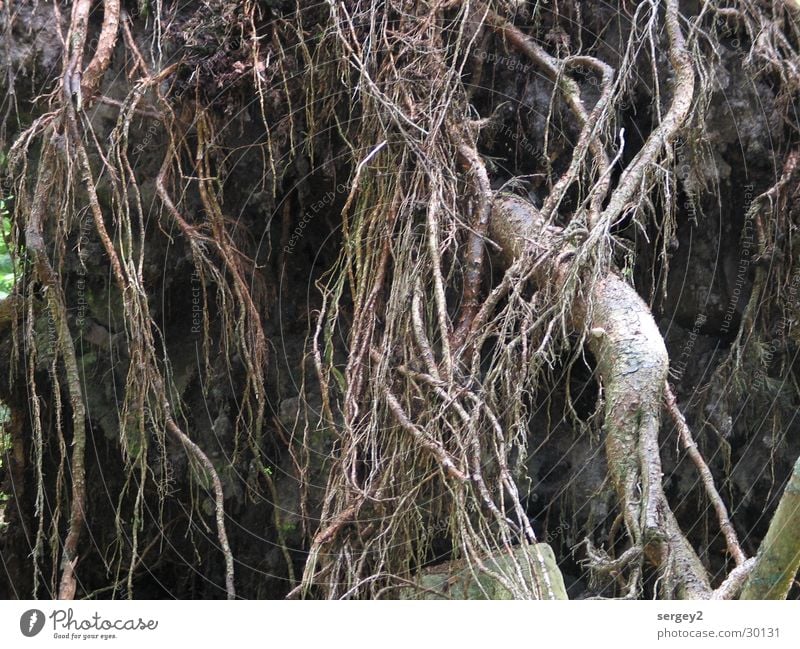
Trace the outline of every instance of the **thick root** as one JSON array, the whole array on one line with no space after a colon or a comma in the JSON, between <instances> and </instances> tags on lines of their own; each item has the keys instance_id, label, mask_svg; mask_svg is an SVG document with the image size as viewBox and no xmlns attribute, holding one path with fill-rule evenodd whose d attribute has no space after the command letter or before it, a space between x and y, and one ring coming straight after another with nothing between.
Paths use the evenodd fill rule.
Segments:
<instances>
[{"instance_id":1,"label":"thick root","mask_svg":"<svg viewBox=\"0 0 800 649\"><path fill-rule=\"evenodd\" d=\"M633 288L612 269L601 277L580 277L585 286L572 305L572 328L589 332L588 345L596 360L605 395L605 416L606 452L610 473L622 507L626 528L634 545L642 547L646 556L663 571L667 588L680 598L706 598L710 596L708 577L698 557L680 530L662 489L658 437L669 360L663 339L649 309ZM558 250L560 229L546 225L533 205L515 197L501 196L494 203L490 233L503 250L503 260L509 265L528 249L528 241L544 258L533 278L536 283L555 282L560 286L567 286L572 272L575 249Z\"/></svg>"}]
</instances>

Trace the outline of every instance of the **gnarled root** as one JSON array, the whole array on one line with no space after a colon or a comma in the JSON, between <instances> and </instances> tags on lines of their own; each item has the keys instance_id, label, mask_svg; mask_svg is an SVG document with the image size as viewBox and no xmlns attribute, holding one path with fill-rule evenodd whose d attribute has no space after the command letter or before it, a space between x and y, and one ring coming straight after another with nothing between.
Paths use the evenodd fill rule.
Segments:
<instances>
[{"instance_id":1,"label":"gnarled root","mask_svg":"<svg viewBox=\"0 0 800 649\"><path fill-rule=\"evenodd\" d=\"M611 270L601 277L579 277L585 286L572 305L572 327L579 331L589 331L588 346L595 358L604 388L606 451L610 473L621 504L626 527L632 541L664 573L664 587L680 598L707 598L711 595L708 577L698 557L682 533L662 490L658 437L665 382L668 370L668 355L661 335L648 307L631 286ZM527 202L512 196L499 196L494 203L490 234L503 249L503 260L509 265L526 250L527 240L546 254L533 278L536 283L554 282L564 286L569 284L574 250L567 250L556 256L559 242L559 229L545 224L537 210Z\"/></svg>"}]
</instances>

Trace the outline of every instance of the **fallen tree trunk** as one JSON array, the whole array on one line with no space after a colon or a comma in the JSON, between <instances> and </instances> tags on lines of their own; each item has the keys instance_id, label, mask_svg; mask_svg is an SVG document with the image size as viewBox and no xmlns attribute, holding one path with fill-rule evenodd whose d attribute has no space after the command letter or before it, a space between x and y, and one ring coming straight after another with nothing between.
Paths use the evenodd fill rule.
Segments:
<instances>
[{"instance_id":1,"label":"fallen tree trunk","mask_svg":"<svg viewBox=\"0 0 800 649\"><path fill-rule=\"evenodd\" d=\"M697 555L682 533L663 492L658 437L669 359L662 337L648 307L631 286L620 277L613 268L603 275L579 277L584 287L571 305L571 326L576 331L589 333L588 346L595 358L604 392L604 426L607 461L633 547L641 551L630 553L631 558L646 556L661 572L666 593L682 599L705 599L711 595L708 576ZM545 223L533 205L517 197L501 195L495 198L489 236L502 247L501 258L508 267L529 249L543 256L532 279L541 286L548 282L568 286L576 252L573 247L562 247L561 229Z\"/></svg>"}]
</instances>

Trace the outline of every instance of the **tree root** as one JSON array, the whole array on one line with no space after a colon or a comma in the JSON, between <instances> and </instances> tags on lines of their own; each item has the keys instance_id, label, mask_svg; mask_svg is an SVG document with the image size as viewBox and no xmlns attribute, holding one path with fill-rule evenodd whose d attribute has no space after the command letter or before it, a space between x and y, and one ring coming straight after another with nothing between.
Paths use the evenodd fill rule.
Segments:
<instances>
[{"instance_id":1,"label":"tree root","mask_svg":"<svg viewBox=\"0 0 800 649\"><path fill-rule=\"evenodd\" d=\"M67 320L67 311L60 281L48 258L42 232L42 217L48 208L50 192L53 186L56 153L48 139L41 153L39 173L25 230L25 242L35 261L36 274L44 286L49 310L56 328L58 349L64 363L72 413L72 451L71 470L72 492L68 533L64 541L61 566L62 573L58 591L58 599L73 599L77 588L75 569L78 559L77 548L85 523L86 486L85 481L85 410L76 355ZM60 386L56 385L52 388L57 391Z\"/></svg>"},{"instance_id":2,"label":"tree root","mask_svg":"<svg viewBox=\"0 0 800 649\"><path fill-rule=\"evenodd\" d=\"M464 142L459 148L459 156L472 175L475 192L475 206L471 232L469 234L465 253L466 261L464 280L463 300L460 319L454 334L454 348L460 347L470 329L479 307L479 297L483 274L485 238L487 234L491 208L491 190L487 171L475 147Z\"/></svg>"},{"instance_id":3,"label":"tree root","mask_svg":"<svg viewBox=\"0 0 800 649\"><path fill-rule=\"evenodd\" d=\"M104 0L103 4L104 10L103 21L94 56L83 72L81 83L82 106L87 106L93 99L98 89L103 76L110 65L112 55L116 45L120 19L120 0Z\"/></svg>"},{"instance_id":4,"label":"tree root","mask_svg":"<svg viewBox=\"0 0 800 649\"><path fill-rule=\"evenodd\" d=\"M626 528L634 545L642 548L646 556L660 568L679 598L708 598L711 592L706 571L677 524L662 489L658 438L660 415L668 369L668 357L663 340L648 307L635 291L612 270L604 276L594 278L584 277L583 297L578 296L572 306L572 327L579 331L589 330L588 346L596 360L605 395L605 413L606 451L610 472L622 507ZM515 197L499 196L494 203L490 231L493 238L503 249L502 257L508 266L525 251L525 241L535 241L537 246L557 253L558 228L546 226L537 210L530 204ZM550 281L565 287L573 270L564 255L550 254L549 263L543 263L533 280L540 285Z\"/></svg>"},{"instance_id":5,"label":"tree root","mask_svg":"<svg viewBox=\"0 0 800 649\"><path fill-rule=\"evenodd\" d=\"M222 484L218 474L208 457L197 444L190 439L177 425L172 417L168 416L166 424L169 431L203 467L211 478L215 497L215 508L218 539L225 559L226 591L228 600L235 599L234 570L234 562L225 527L224 498ZM165 410L169 410L169 405L166 401L163 405Z\"/></svg>"},{"instance_id":6,"label":"tree root","mask_svg":"<svg viewBox=\"0 0 800 649\"><path fill-rule=\"evenodd\" d=\"M666 406L677 428L681 441L699 472L707 493L716 511L721 530L725 538L729 552L734 559L736 566L740 566L746 561L746 557L740 546L735 530L728 514L727 509L715 485L713 476L708 466L699 451L684 417L677 405L676 399L669 385L666 383L665 390Z\"/></svg>"},{"instance_id":7,"label":"tree root","mask_svg":"<svg viewBox=\"0 0 800 649\"><path fill-rule=\"evenodd\" d=\"M800 458L798 458L772 519L766 536L761 543L755 564L746 581L740 599L786 599L796 574L800 568Z\"/></svg>"}]
</instances>

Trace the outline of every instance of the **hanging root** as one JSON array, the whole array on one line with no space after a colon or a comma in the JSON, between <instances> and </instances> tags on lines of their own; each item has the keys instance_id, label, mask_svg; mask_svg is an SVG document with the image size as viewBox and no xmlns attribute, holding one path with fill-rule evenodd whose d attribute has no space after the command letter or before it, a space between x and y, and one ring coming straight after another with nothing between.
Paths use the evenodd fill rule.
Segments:
<instances>
[{"instance_id":1,"label":"hanging root","mask_svg":"<svg viewBox=\"0 0 800 649\"><path fill-rule=\"evenodd\" d=\"M188 437L177 425L170 416L166 421L168 431L174 435L187 450L192 455L196 458L203 468L212 478L215 501L217 532L225 562L225 577L227 598L231 600L235 599L234 568L233 557L227 535L225 525L224 500L222 486L219 476L213 465L201 448ZM165 402L164 406L165 410L169 408L169 404Z\"/></svg>"},{"instance_id":2,"label":"hanging root","mask_svg":"<svg viewBox=\"0 0 800 649\"><path fill-rule=\"evenodd\" d=\"M226 473L190 425L172 369L168 337L156 314L147 266L152 242L182 252L200 281L203 323L196 378L205 387L215 365L241 361L230 465L265 474L268 341L264 329L268 306L261 258L245 246L224 199L225 137L235 93L219 92L217 59L189 44L196 29L211 42L226 42L233 13L245 55L224 72L238 81L250 73L265 131L263 183L273 202L297 165L298 186L284 192L280 270L290 266L285 252L295 208L303 210L310 193L306 170L315 165L342 182L339 258L317 282L321 301L306 351L315 369L321 413L302 415L303 433L284 441L298 475L306 561L298 584L284 533L277 531L296 597L365 598L412 587L423 568L443 559L464 563L472 577L489 577L515 598L551 598L556 595L529 514L534 508L522 489L535 410L563 385L555 370L563 363L567 377L586 346L593 356L602 390L596 408L603 417L606 460L618 507L609 551L585 543L591 570L615 580L625 597L638 597L654 568L661 596L720 598L784 595L797 563L796 468L758 557L747 559L721 494L667 383L670 359L650 308L623 276L614 258L622 222L669 239L676 226L675 140L688 125L701 131L712 72L702 56L703 17L720 14L751 36L755 58L791 89L800 86L794 46L754 3L741 1L726 9L704 1L693 20L680 16L678 0L637 4L610 65L591 46L543 46L538 21L504 15L502 2L329 2L294 20L277 19L257 3L204 2L196 17L158 12L176 19L185 57L162 69L151 69L161 57L144 50L119 0L105 0L93 57L85 65L92 1L76 0L65 26L62 79L45 112L17 139L8 156L16 182L15 224L32 262L14 300L0 303L0 334L16 326L20 301L28 317L25 332L32 341L26 368L31 397L31 470L36 483L35 589L42 585L42 558L49 543L60 598L78 596L82 533L87 526L86 409L76 344L112 337L103 327L73 325L67 245L84 210L112 279L106 297L120 300L121 329L114 334L124 345L118 443L126 478L116 503L117 570L133 595L134 570L142 565L141 538L152 492L166 490L166 479L154 477L154 461L166 465L166 435L176 440L195 468L194 481L209 484L228 598L235 598L234 558L225 523ZM499 89L478 87L488 77L478 49L489 44L527 60L531 93L550 93L542 127L516 126L541 139L541 153L524 158L536 168L513 172L541 179L534 202L491 189L508 180L481 149L485 130ZM675 517L663 489L659 439L662 413L668 413L713 505L734 569L716 591ZM771 253L765 207L786 206L800 154L793 152L777 184L755 200L747 217L756 223L761 258ZM619 103L636 84L652 91L652 127L627 151ZM165 131L156 174L145 179L131 154L132 124L141 119ZM739 371L744 340L755 327L768 275L757 269L755 286L727 366ZM99 96L115 51L123 49L130 90L121 100ZM35 299L43 296L57 336L53 355L35 342ZM110 134L98 134L86 109L97 101L119 116ZM53 513L45 513L48 436L57 450ZM52 390L52 427L41 394L40 361L47 361ZM321 502L309 503L312 474L327 482ZM39 151L38 177L31 191L28 154ZM72 428L62 425L62 392L69 395ZM585 431L567 387L565 412ZM493 286L488 271L496 258L504 270ZM318 446L325 458L319 471L309 468ZM635 79L636 71L650 67L652 79ZM672 72L668 88L660 77L665 66ZM301 399L312 396L304 374ZM666 45L668 64L655 56ZM273 501L279 489L267 479Z\"/></svg>"},{"instance_id":3,"label":"hanging root","mask_svg":"<svg viewBox=\"0 0 800 649\"><path fill-rule=\"evenodd\" d=\"M84 70L80 80L81 98L78 107L90 105L100 85L101 81L111 62L111 57L116 46L120 20L120 0L103 0L103 21L94 56Z\"/></svg>"},{"instance_id":4,"label":"hanging root","mask_svg":"<svg viewBox=\"0 0 800 649\"><path fill-rule=\"evenodd\" d=\"M460 319L454 335L454 347L459 348L472 326L475 315L479 308L479 300L484 272L485 243L491 210L491 192L489 179L485 166L474 146L464 143L459 146L458 154L473 177L475 196L474 216L469 235L465 254L467 266L464 273L464 288Z\"/></svg>"},{"instance_id":5,"label":"hanging root","mask_svg":"<svg viewBox=\"0 0 800 649\"><path fill-rule=\"evenodd\" d=\"M128 543L128 589L132 593L133 570L141 563L138 548L151 484L163 498L163 484L156 485L151 461L160 454L162 467L166 466L165 430L181 445L188 456L202 468L193 475L211 485L219 546L224 559L225 590L229 599L235 598L233 557L225 527L223 481L208 455L181 425L181 395L173 383L163 331L151 312L151 295L145 279L145 254L150 228L136 170L129 159L128 138L134 116L156 118L167 128L170 143L154 187L168 218L172 217L184 236L206 293L206 282L215 285L220 306L219 349L229 357L236 351L245 369L235 421L234 462L244 430L254 464L261 466L261 427L264 416L267 342L263 331L264 300L256 295L257 281L249 282L256 266L238 248L211 182L216 175L212 120L197 109L198 145L196 158L199 194L209 221L200 225L187 222L180 213L185 197L173 202L176 169L180 170L183 135L159 84L176 73L179 63L151 73L126 20L124 25L125 43L133 56L133 88L124 100L110 102L120 111L116 127L102 145L85 110L95 101L118 44L122 9L119 0L103 0L103 19L90 62L84 66L84 56L92 27L88 21L93 2L83 0L73 3L64 44L61 88L47 98L51 108L19 136L9 153L9 167L16 181L15 228L24 228L24 240L14 239L30 253L33 273L26 275L19 291L27 302L28 380L31 391L34 459L37 473L36 514L40 522L34 549L34 593L40 586L40 561L49 535L54 564L59 557L58 598L71 599L77 595L81 535L88 522L85 466L86 418L80 363L76 355L77 335L112 352L106 329L79 319L75 328L67 314L74 309L64 288L73 281L65 263L66 247L85 206L92 229L81 228L81 244L92 234L100 241L112 282L105 298L120 300L122 331L113 334L125 351L125 362L109 359L126 370L119 407L119 445L126 472L116 515L118 541ZM50 364L56 431L61 457L55 482L55 504L47 522L45 508L44 451L48 425L40 408L36 376L37 354L48 359L52 350L40 348L34 333L34 297L38 291L45 298L56 335L57 351ZM72 415L71 441L62 432L58 361L62 364ZM210 372L210 298L203 309L203 343L206 379ZM33 192L28 189L28 154L39 145L38 175ZM164 112L138 109L146 95L152 97L155 88ZM59 517L63 501L69 502L69 523L62 544ZM69 457L70 496L65 495L65 459ZM133 485L131 522L123 512ZM14 326L15 318L2 318L0 327ZM59 6L53 7L54 18L61 27ZM84 252L77 250L80 263L85 268ZM97 171L94 156L104 165Z\"/></svg>"},{"instance_id":6,"label":"hanging root","mask_svg":"<svg viewBox=\"0 0 800 649\"><path fill-rule=\"evenodd\" d=\"M344 205L342 257L327 284L313 351L323 395L324 423L340 442L331 469L319 533L314 537L299 594L339 597L374 597L408 581L429 558L434 538L449 538L454 557L465 558L475 572L491 576L515 597L554 597L551 585L530 579L532 574L545 574L544 559L534 545L531 553L512 553L512 547L536 542L516 487L525 441L523 387L531 369L508 353L484 380L475 371L484 339L500 329L473 331L488 317L480 307L491 194L488 175L468 125L457 70L441 54L446 38L458 62L467 60L477 32L475 22L484 12L459 7L447 30L443 30L443 7L416 7L399 32L389 26L389 15L380 11L381 20L364 22L344 4L330 5L332 32L328 46L341 54L339 76L358 79L358 129L350 139L364 146L353 153L352 189ZM345 372L332 367L339 312L345 295L353 301ZM462 287L460 313L451 312L447 290L457 259ZM461 169L470 176L471 217L461 220ZM392 35L384 50L362 49L362 43ZM375 34L360 35L355 25L370 25ZM501 335L509 341L518 336L511 327ZM379 295L386 306L376 315L374 307ZM501 562L492 559L498 552L511 559Z\"/></svg>"},{"instance_id":7,"label":"hanging root","mask_svg":"<svg viewBox=\"0 0 800 649\"><path fill-rule=\"evenodd\" d=\"M74 344L69 330L65 301L60 281L48 258L42 232L44 215L47 211L55 173L56 155L50 140L46 140L40 159L39 173L25 229L25 242L35 261L36 276L45 288L49 312L56 326L58 351L64 362L72 415L72 456L71 469L72 491L68 533L64 541L58 599L73 599L77 588L75 569L78 559L78 544L85 525L85 513L86 493L84 457L86 444L85 421L85 410Z\"/></svg>"},{"instance_id":8,"label":"hanging root","mask_svg":"<svg viewBox=\"0 0 800 649\"><path fill-rule=\"evenodd\" d=\"M354 75L359 88L360 130L350 138L382 152L368 163L363 149L354 160L356 171L343 218L344 249L338 268L328 283L314 346L327 424L342 442L329 481L320 535L316 536L303 580L306 594L315 585L328 597L374 594L425 560L431 529L446 530L454 551L482 570L492 571L484 560L494 552L535 538L516 492L517 469L507 463L513 451L523 453L527 391L547 388L545 369L567 345L570 331L586 335L603 383L607 458L631 545L627 558L630 596L637 595L644 556L658 567L667 596L707 598L711 592L706 571L680 529L662 491L658 436L669 358L648 306L611 268L611 227L646 201L644 195L676 135L688 117L694 96L694 72L679 21L677 0L669 0L664 18L675 77L669 106L610 192L612 163L605 142L612 123L612 107L625 88L637 50L632 32L619 72L591 56L556 58L500 15L482 5L469 10L461 2L446 31L420 27L445 24L439 8L417 8L417 14L404 16L405 38L386 41L383 23L369 23L375 33L359 34L347 4L331 5L332 40L350 67L339 76ZM455 83L454 72L468 57L484 18L493 31L529 58L552 81L581 131L568 166L543 199L541 213L520 198L493 195L487 170L474 142L482 122L466 120L465 92ZM345 293L354 300L354 326L348 333L348 366L343 376L321 359L332 358L337 314ZM481 305L480 298L487 236L500 246L507 273ZM570 72L579 67L598 73L600 95L590 110ZM462 300L458 314L452 314L444 291L457 259L461 262ZM458 237L459 171L470 186L466 235ZM552 225L569 194L578 191L580 198L567 230ZM368 296L387 294L382 324L365 318ZM515 595L538 595L516 574L499 575ZM363 50L360 43L382 40L386 51ZM532 302L522 297L529 279L537 291ZM647 29L651 41L658 14L651 10ZM382 534L358 518L381 520ZM391 276L384 272L387 248L394 263ZM440 50L447 40L451 63L442 62ZM432 503L425 513L413 503ZM384 217L386 204L392 204L391 219Z\"/></svg>"}]
</instances>

